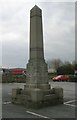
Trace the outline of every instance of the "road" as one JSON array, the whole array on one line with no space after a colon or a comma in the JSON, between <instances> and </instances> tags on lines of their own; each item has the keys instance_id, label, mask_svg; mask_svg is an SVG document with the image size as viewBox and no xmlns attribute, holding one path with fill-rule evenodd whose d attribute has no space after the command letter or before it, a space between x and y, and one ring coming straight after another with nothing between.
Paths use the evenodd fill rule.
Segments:
<instances>
[{"instance_id":1,"label":"road","mask_svg":"<svg viewBox=\"0 0 77 120\"><path fill-rule=\"evenodd\" d=\"M57 118L70 118L68 119L75 118L76 116L75 114L77 106L76 107L75 102L77 102L75 99L75 95L76 95L75 91L75 87L77 83L67 82L50 82L51 86L52 87L59 86L63 88L64 96L64 104L53 106L51 106L39 109L35 109L27 108L24 106L12 104L11 102L12 88L15 88L19 87L24 88L24 83L15 83L3 84L2 87L2 118L47 118L51 120L55 120Z\"/></svg>"}]
</instances>

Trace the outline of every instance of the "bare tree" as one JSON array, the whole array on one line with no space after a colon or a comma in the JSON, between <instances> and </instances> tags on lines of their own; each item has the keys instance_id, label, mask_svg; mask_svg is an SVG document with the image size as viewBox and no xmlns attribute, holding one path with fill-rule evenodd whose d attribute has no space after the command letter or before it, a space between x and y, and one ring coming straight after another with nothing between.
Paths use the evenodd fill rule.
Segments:
<instances>
[{"instance_id":1,"label":"bare tree","mask_svg":"<svg viewBox=\"0 0 77 120\"><path fill-rule=\"evenodd\" d=\"M65 65L67 65L72 64L68 61L65 61L64 64Z\"/></svg>"},{"instance_id":2,"label":"bare tree","mask_svg":"<svg viewBox=\"0 0 77 120\"><path fill-rule=\"evenodd\" d=\"M53 60L49 60L47 61L48 67L48 68L52 68L56 69L64 63L59 59L51 59Z\"/></svg>"}]
</instances>

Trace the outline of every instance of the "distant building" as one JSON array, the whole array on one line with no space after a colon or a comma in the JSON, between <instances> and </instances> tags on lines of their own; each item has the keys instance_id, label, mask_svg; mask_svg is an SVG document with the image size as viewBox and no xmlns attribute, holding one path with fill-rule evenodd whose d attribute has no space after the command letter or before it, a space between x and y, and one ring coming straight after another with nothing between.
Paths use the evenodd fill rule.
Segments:
<instances>
[{"instance_id":1,"label":"distant building","mask_svg":"<svg viewBox=\"0 0 77 120\"><path fill-rule=\"evenodd\" d=\"M22 68L15 68L9 69L5 68L1 68L0 71L0 73L4 74L2 75L8 74L17 75L21 74L26 73L26 69Z\"/></svg>"},{"instance_id":2,"label":"distant building","mask_svg":"<svg viewBox=\"0 0 77 120\"><path fill-rule=\"evenodd\" d=\"M12 71L11 69L11 74L16 75L22 74L27 72L26 71L25 69L13 69Z\"/></svg>"},{"instance_id":3,"label":"distant building","mask_svg":"<svg viewBox=\"0 0 77 120\"><path fill-rule=\"evenodd\" d=\"M51 74L56 73L56 70L53 68L49 69L48 70L48 74Z\"/></svg>"}]
</instances>

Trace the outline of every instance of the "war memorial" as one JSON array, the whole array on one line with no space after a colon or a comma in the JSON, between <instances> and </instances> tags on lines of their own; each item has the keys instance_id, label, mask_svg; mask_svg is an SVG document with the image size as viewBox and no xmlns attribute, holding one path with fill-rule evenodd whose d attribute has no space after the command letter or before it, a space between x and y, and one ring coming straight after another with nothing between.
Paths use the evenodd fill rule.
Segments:
<instances>
[{"instance_id":1,"label":"war memorial","mask_svg":"<svg viewBox=\"0 0 77 120\"><path fill-rule=\"evenodd\" d=\"M44 58L44 50L43 39L43 35L42 18L42 11L36 4L30 11L30 43L29 56L29 60L26 69L27 70L26 77L26 81L24 87L24 89L18 88L12 89L12 103L17 104L25 105L26 107L39 108L43 107L50 106L58 104L63 104L63 88L59 87L51 88L51 87L48 80L48 72L47 65Z\"/></svg>"}]
</instances>

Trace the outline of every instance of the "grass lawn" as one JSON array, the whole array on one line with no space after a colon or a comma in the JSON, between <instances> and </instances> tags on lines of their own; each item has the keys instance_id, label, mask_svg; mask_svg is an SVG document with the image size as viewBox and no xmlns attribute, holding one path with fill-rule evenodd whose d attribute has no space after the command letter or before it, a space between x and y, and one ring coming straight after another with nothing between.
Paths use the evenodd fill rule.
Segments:
<instances>
[{"instance_id":1,"label":"grass lawn","mask_svg":"<svg viewBox=\"0 0 77 120\"><path fill-rule=\"evenodd\" d=\"M48 77L49 79L53 79L51 78L58 76L55 74L49 74Z\"/></svg>"}]
</instances>

